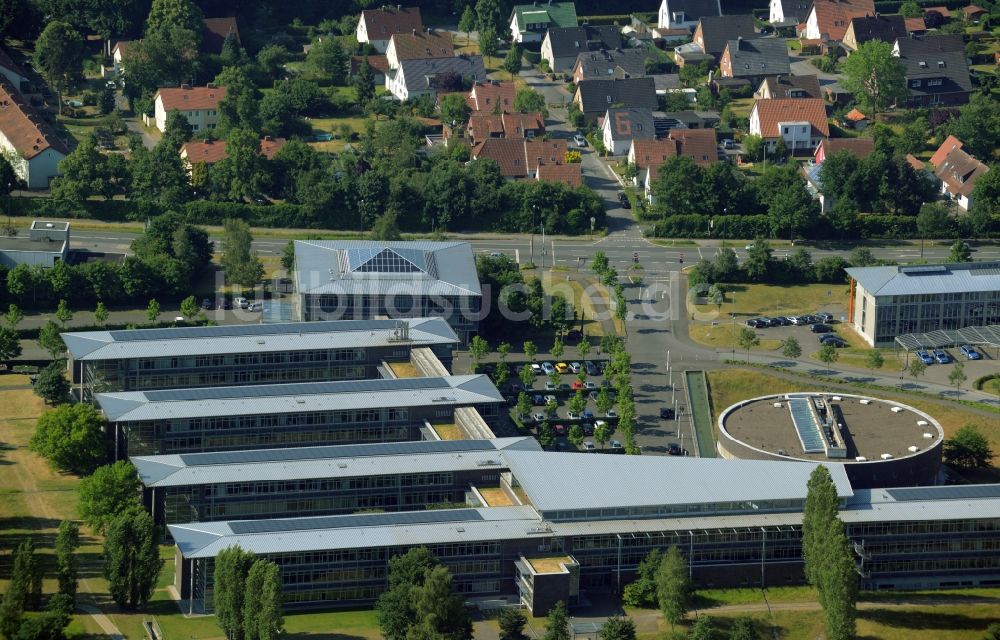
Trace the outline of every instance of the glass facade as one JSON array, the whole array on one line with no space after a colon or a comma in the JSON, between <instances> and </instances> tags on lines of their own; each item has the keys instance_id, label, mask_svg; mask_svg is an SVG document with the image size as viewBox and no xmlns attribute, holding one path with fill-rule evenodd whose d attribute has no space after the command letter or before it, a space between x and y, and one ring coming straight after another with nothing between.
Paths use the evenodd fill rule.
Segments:
<instances>
[{"instance_id":1,"label":"glass facade","mask_svg":"<svg viewBox=\"0 0 1000 640\"><path fill-rule=\"evenodd\" d=\"M478 322L482 300L476 296L465 297L432 295L427 296L401 292L396 294L382 295L302 295L303 321L366 319L379 317L406 318L437 317L445 319L463 342L467 342L469 335L478 331Z\"/></svg>"},{"instance_id":2,"label":"glass facade","mask_svg":"<svg viewBox=\"0 0 1000 640\"><path fill-rule=\"evenodd\" d=\"M876 299L875 343L892 343L896 336L911 333L921 333L939 330L955 330L970 326L982 326L1000 323L1000 291L984 291L980 292L954 292L939 294L922 294L891 296L883 296Z\"/></svg>"}]
</instances>

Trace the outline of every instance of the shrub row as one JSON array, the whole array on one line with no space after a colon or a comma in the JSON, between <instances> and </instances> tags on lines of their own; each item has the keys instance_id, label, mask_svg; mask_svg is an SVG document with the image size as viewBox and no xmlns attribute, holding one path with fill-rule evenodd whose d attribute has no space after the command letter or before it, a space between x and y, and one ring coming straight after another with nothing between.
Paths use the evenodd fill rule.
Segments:
<instances>
[{"instance_id":1,"label":"shrub row","mask_svg":"<svg viewBox=\"0 0 1000 640\"><path fill-rule=\"evenodd\" d=\"M192 327L210 325L211 321L204 319L192 321L168 321L152 323L111 323L103 325L87 325L67 327L67 331L77 332L94 331L106 331L132 329L134 328L141 329L176 327ZM40 327L17 329L19 340L37 340L40 331Z\"/></svg>"},{"instance_id":2,"label":"shrub row","mask_svg":"<svg viewBox=\"0 0 1000 640\"><path fill-rule=\"evenodd\" d=\"M901 7L907 0L881 0L874 3L876 12L884 14L891 14L898 13ZM940 6L944 6L949 9L956 9L966 6L968 3L961 0L916 0L917 4L923 7Z\"/></svg>"}]
</instances>

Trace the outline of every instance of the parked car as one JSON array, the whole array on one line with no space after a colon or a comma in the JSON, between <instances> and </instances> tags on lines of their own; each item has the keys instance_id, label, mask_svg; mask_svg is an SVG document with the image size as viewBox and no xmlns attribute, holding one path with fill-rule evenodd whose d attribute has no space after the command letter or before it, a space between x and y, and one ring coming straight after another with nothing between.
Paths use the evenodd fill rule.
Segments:
<instances>
[{"instance_id":1,"label":"parked car","mask_svg":"<svg viewBox=\"0 0 1000 640\"><path fill-rule=\"evenodd\" d=\"M962 345L960 348L961 353L969 360L978 360L982 357L977 350L973 347L969 345Z\"/></svg>"},{"instance_id":2,"label":"parked car","mask_svg":"<svg viewBox=\"0 0 1000 640\"><path fill-rule=\"evenodd\" d=\"M554 402L558 405L558 400L555 395L554 395L549 394L544 396L544 400L546 405L550 402Z\"/></svg>"},{"instance_id":3,"label":"parked car","mask_svg":"<svg viewBox=\"0 0 1000 640\"><path fill-rule=\"evenodd\" d=\"M584 441L583 446L585 452L592 453L596 451L595 444L591 441Z\"/></svg>"},{"instance_id":4,"label":"parked car","mask_svg":"<svg viewBox=\"0 0 1000 640\"><path fill-rule=\"evenodd\" d=\"M616 418L619 416L618 415L615 409L610 409L605 413L606 417L611 418Z\"/></svg>"},{"instance_id":5,"label":"parked car","mask_svg":"<svg viewBox=\"0 0 1000 640\"><path fill-rule=\"evenodd\" d=\"M544 362L540 365L545 375L550 375L555 372L555 367L549 362Z\"/></svg>"},{"instance_id":6,"label":"parked car","mask_svg":"<svg viewBox=\"0 0 1000 640\"><path fill-rule=\"evenodd\" d=\"M547 391L552 391L557 389L558 385L557 384L550 381L546 381L544 385L544 389Z\"/></svg>"},{"instance_id":7,"label":"parked car","mask_svg":"<svg viewBox=\"0 0 1000 640\"><path fill-rule=\"evenodd\" d=\"M533 416L534 421L538 424L545 422L547 418L545 414L541 412L536 412Z\"/></svg>"},{"instance_id":8,"label":"parked car","mask_svg":"<svg viewBox=\"0 0 1000 640\"><path fill-rule=\"evenodd\" d=\"M617 440L610 440L610 447L613 451L618 452L623 451L623 446L621 442Z\"/></svg>"},{"instance_id":9,"label":"parked car","mask_svg":"<svg viewBox=\"0 0 1000 640\"><path fill-rule=\"evenodd\" d=\"M926 351L922 350L918 350L915 355L925 364L929 365L934 363L934 360Z\"/></svg>"},{"instance_id":10,"label":"parked car","mask_svg":"<svg viewBox=\"0 0 1000 640\"><path fill-rule=\"evenodd\" d=\"M584 388L584 384L582 381L578 380L574 380L571 384L571 388L574 390L581 390Z\"/></svg>"},{"instance_id":11,"label":"parked car","mask_svg":"<svg viewBox=\"0 0 1000 640\"><path fill-rule=\"evenodd\" d=\"M573 141L577 146L582 148L587 146L587 141L583 135L578 134L573 137Z\"/></svg>"},{"instance_id":12,"label":"parked car","mask_svg":"<svg viewBox=\"0 0 1000 640\"><path fill-rule=\"evenodd\" d=\"M588 375L598 375L598 369L593 362L588 360L583 362L583 366L586 371Z\"/></svg>"},{"instance_id":13,"label":"parked car","mask_svg":"<svg viewBox=\"0 0 1000 640\"><path fill-rule=\"evenodd\" d=\"M799 316L792 316L787 319L794 325L801 325L805 324L804 320Z\"/></svg>"},{"instance_id":14,"label":"parked car","mask_svg":"<svg viewBox=\"0 0 1000 640\"><path fill-rule=\"evenodd\" d=\"M594 417L594 413L590 410L584 410L582 413L582 418L587 419L593 419Z\"/></svg>"},{"instance_id":15,"label":"parked car","mask_svg":"<svg viewBox=\"0 0 1000 640\"><path fill-rule=\"evenodd\" d=\"M788 326L793 323L787 318L782 316L777 317L772 319L771 322L771 326Z\"/></svg>"},{"instance_id":16,"label":"parked car","mask_svg":"<svg viewBox=\"0 0 1000 640\"><path fill-rule=\"evenodd\" d=\"M722 139L722 145L724 149L736 149L736 141L732 139Z\"/></svg>"},{"instance_id":17,"label":"parked car","mask_svg":"<svg viewBox=\"0 0 1000 640\"><path fill-rule=\"evenodd\" d=\"M625 192L618 192L618 199L622 207L622 208L629 209L631 208L631 203L628 198Z\"/></svg>"},{"instance_id":18,"label":"parked car","mask_svg":"<svg viewBox=\"0 0 1000 640\"><path fill-rule=\"evenodd\" d=\"M234 307L241 309L245 309L248 307L249 303L246 298L240 297L236 297L233 301Z\"/></svg>"},{"instance_id":19,"label":"parked car","mask_svg":"<svg viewBox=\"0 0 1000 640\"><path fill-rule=\"evenodd\" d=\"M569 367L570 371L575 374L579 373L582 365L578 362L570 362Z\"/></svg>"},{"instance_id":20,"label":"parked car","mask_svg":"<svg viewBox=\"0 0 1000 640\"><path fill-rule=\"evenodd\" d=\"M541 375L543 372L542 366L536 363L531 363L530 366L533 373L537 375Z\"/></svg>"},{"instance_id":21,"label":"parked car","mask_svg":"<svg viewBox=\"0 0 1000 640\"><path fill-rule=\"evenodd\" d=\"M581 414L578 413L574 411L571 410L567 412L567 418L571 420L578 420L581 418Z\"/></svg>"},{"instance_id":22,"label":"parked car","mask_svg":"<svg viewBox=\"0 0 1000 640\"><path fill-rule=\"evenodd\" d=\"M748 319L745 323L747 327L756 328L760 328L762 325L762 319Z\"/></svg>"},{"instance_id":23,"label":"parked car","mask_svg":"<svg viewBox=\"0 0 1000 640\"><path fill-rule=\"evenodd\" d=\"M534 394L532 397L532 404L535 406L544 406L546 403L546 401L542 394Z\"/></svg>"},{"instance_id":24,"label":"parked car","mask_svg":"<svg viewBox=\"0 0 1000 640\"><path fill-rule=\"evenodd\" d=\"M680 446L676 443L670 443L667 450L667 454L673 456L678 456L682 455L682 451Z\"/></svg>"},{"instance_id":25,"label":"parked car","mask_svg":"<svg viewBox=\"0 0 1000 640\"><path fill-rule=\"evenodd\" d=\"M569 367L566 363L562 362L555 363L555 371L561 374L568 373Z\"/></svg>"},{"instance_id":26,"label":"parked car","mask_svg":"<svg viewBox=\"0 0 1000 640\"><path fill-rule=\"evenodd\" d=\"M832 332L832 328L827 325L818 323L811 325L810 330L814 333L828 333Z\"/></svg>"},{"instance_id":27,"label":"parked car","mask_svg":"<svg viewBox=\"0 0 1000 640\"><path fill-rule=\"evenodd\" d=\"M943 350L939 349L935 349L933 353L934 357L938 363L947 364L951 362L952 360L949 354Z\"/></svg>"},{"instance_id":28,"label":"parked car","mask_svg":"<svg viewBox=\"0 0 1000 640\"><path fill-rule=\"evenodd\" d=\"M218 303L218 308L222 310L231 310L233 307L233 303L229 300L224 298Z\"/></svg>"},{"instance_id":29,"label":"parked car","mask_svg":"<svg viewBox=\"0 0 1000 640\"><path fill-rule=\"evenodd\" d=\"M673 408L668 407L664 407L659 410L659 415L661 419L668 420L673 420L675 417L675 412Z\"/></svg>"},{"instance_id":30,"label":"parked car","mask_svg":"<svg viewBox=\"0 0 1000 640\"><path fill-rule=\"evenodd\" d=\"M566 335L566 341L578 341L582 340L584 336L582 332L578 330L570 330Z\"/></svg>"},{"instance_id":31,"label":"parked car","mask_svg":"<svg viewBox=\"0 0 1000 640\"><path fill-rule=\"evenodd\" d=\"M567 431L565 426L562 424L556 424L553 428L554 433L558 436L562 436L566 434Z\"/></svg>"},{"instance_id":32,"label":"parked car","mask_svg":"<svg viewBox=\"0 0 1000 640\"><path fill-rule=\"evenodd\" d=\"M834 322L834 315L827 312L817 312L816 317L820 319L820 322L829 323Z\"/></svg>"},{"instance_id":33,"label":"parked car","mask_svg":"<svg viewBox=\"0 0 1000 640\"><path fill-rule=\"evenodd\" d=\"M259 312L263 310L263 303L258 301L247 303L246 310L252 312Z\"/></svg>"},{"instance_id":34,"label":"parked car","mask_svg":"<svg viewBox=\"0 0 1000 640\"><path fill-rule=\"evenodd\" d=\"M206 298L202 300L201 304L201 308L207 310L213 309L212 308L212 301L208 298Z\"/></svg>"},{"instance_id":35,"label":"parked car","mask_svg":"<svg viewBox=\"0 0 1000 640\"><path fill-rule=\"evenodd\" d=\"M831 344L838 348L842 348L849 346L847 342L841 338L832 334L824 334L819 340L822 345Z\"/></svg>"},{"instance_id":36,"label":"parked car","mask_svg":"<svg viewBox=\"0 0 1000 640\"><path fill-rule=\"evenodd\" d=\"M587 422L581 424L581 430L585 436L593 436L595 431L595 425L591 423Z\"/></svg>"},{"instance_id":37,"label":"parked car","mask_svg":"<svg viewBox=\"0 0 1000 640\"><path fill-rule=\"evenodd\" d=\"M590 389L595 389L597 388L597 384L591 381L587 381L585 382L584 383L584 388L589 390Z\"/></svg>"}]
</instances>

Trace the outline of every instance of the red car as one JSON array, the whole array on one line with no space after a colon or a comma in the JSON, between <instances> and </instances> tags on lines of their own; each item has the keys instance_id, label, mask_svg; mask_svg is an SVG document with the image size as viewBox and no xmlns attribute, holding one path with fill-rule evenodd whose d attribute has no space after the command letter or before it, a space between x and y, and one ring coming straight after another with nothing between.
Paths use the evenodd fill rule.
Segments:
<instances>
[{"instance_id":1,"label":"red car","mask_svg":"<svg viewBox=\"0 0 1000 640\"><path fill-rule=\"evenodd\" d=\"M579 380L575 380L572 384L572 389L575 390L579 390L584 388L584 383Z\"/></svg>"},{"instance_id":2,"label":"red car","mask_svg":"<svg viewBox=\"0 0 1000 640\"><path fill-rule=\"evenodd\" d=\"M556 424L553 428L554 433L558 436L562 436L566 434L566 429L564 425L560 424Z\"/></svg>"}]
</instances>

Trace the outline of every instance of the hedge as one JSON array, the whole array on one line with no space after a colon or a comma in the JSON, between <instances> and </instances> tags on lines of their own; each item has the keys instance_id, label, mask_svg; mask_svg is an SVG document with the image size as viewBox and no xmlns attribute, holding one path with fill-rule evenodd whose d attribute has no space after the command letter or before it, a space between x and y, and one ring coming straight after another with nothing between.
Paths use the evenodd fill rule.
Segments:
<instances>
[{"instance_id":1,"label":"hedge","mask_svg":"<svg viewBox=\"0 0 1000 640\"><path fill-rule=\"evenodd\" d=\"M616 15L606 15L580 16L578 19L579 24L600 25L612 25L625 26L631 24L631 14L618 14Z\"/></svg>"},{"instance_id":2,"label":"hedge","mask_svg":"<svg viewBox=\"0 0 1000 640\"><path fill-rule=\"evenodd\" d=\"M898 13L901 7L907 0L879 0L874 3L876 12L883 14L891 14ZM968 2L961 0L915 0L917 4L922 7L943 6L949 9L957 9L968 5Z\"/></svg>"},{"instance_id":3,"label":"hedge","mask_svg":"<svg viewBox=\"0 0 1000 640\"><path fill-rule=\"evenodd\" d=\"M101 331L123 330L133 328L144 329L178 327L193 327L210 325L213 321L204 319L193 321L169 321L139 324L135 323L114 323L102 325L77 325L66 327L65 331L72 332ZM37 340L40 331L40 327L17 329L19 340Z\"/></svg>"}]
</instances>

